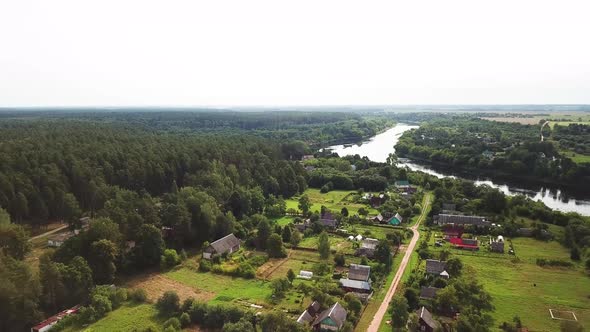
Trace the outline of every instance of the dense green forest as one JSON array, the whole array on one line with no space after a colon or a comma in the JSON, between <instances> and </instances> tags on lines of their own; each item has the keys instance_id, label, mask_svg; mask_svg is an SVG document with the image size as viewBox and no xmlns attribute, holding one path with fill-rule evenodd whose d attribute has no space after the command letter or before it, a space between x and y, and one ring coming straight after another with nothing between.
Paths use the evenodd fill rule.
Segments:
<instances>
[{"instance_id":1,"label":"dense green forest","mask_svg":"<svg viewBox=\"0 0 590 332\"><path fill-rule=\"evenodd\" d=\"M302 192L307 188L308 176L298 159L314 150L309 147L343 139L354 141L375 134L394 122L381 116L340 113L222 113L116 113L49 113L3 114L0 123L0 251L0 299L2 303L0 331L21 331L42 318L72 305L93 300L94 285L111 284L119 275L160 266L171 254L166 249L196 248L232 232L252 245L257 245L256 229L268 224L265 217L278 218L286 213L285 199ZM68 240L58 249L39 257L39 275L23 260L31 249L27 229L40 227L53 220L66 220L73 228L79 228L82 215L95 218L89 229Z\"/></svg>"},{"instance_id":2,"label":"dense green forest","mask_svg":"<svg viewBox=\"0 0 590 332\"><path fill-rule=\"evenodd\" d=\"M407 157L482 174L519 176L534 180L566 183L570 185L579 185L590 181L590 164L577 164L561 153L559 144L572 145L579 150L584 150L577 145L583 145L589 138L587 126L577 125L566 127L557 126L554 134L547 125L544 129L544 140L540 141L541 125L524 125L516 123L507 123L483 120L469 115L441 115L420 116L415 119L423 122L420 128L404 133L396 147L396 153L401 157Z\"/></svg>"}]
</instances>

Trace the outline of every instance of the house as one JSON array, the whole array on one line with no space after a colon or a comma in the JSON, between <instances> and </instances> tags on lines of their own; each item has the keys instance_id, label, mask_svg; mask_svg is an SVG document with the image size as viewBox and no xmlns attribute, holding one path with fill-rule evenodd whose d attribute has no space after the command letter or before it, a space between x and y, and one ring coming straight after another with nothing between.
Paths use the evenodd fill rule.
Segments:
<instances>
[{"instance_id":1,"label":"house","mask_svg":"<svg viewBox=\"0 0 590 332\"><path fill-rule=\"evenodd\" d=\"M379 214L371 219L375 222L382 223L384 220L384 218L382 214Z\"/></svg>"},{"instance_id":2,"label":"house","mask_svg":"<svg viewBox=\"0 0 590 332\"><path fill-rule=\"evenodd\" d=\"M475 226L489 226L490 222L484 217L478 216L472 216L452 214L440 214L436 216L435 221L438 225L448 225L450 224L456 226L472 225Z\"/></svg>"},{"instance_id":3,"label":"house","mask_svg":"<svg viewBox=\"0 0 590 332\"><path fill-rule=\"evenodd\" d=\"M431 299L435 298L437 291L438 293L439 288L433 287L422 287L420 293L419 298L422 299Z\"/></svg>"},{"instance_id":4,"label":"house","mask_svg":"<svg viewBox=\"0 0 590 332\"><path fill-rule=\"evenodd\" d=\"M399 189L405 189L409 187L410 187L409 181L407 180L397 180L399 181L395 181L394 185Z\"/></svg>"},{"instance_id":5,"label":"house","mask_svg":"<svg viewBox=\"0 0 590 332\"><path fill-rule=\"evenodd\" d=\"M302 233L305 232L306 229L311 226L311 222L310 219L305 219L302 223L298 223L294 224L294 226L298 231Z\"/></svg>"},{"instance_id":6,"label":"house","mask_svg":"<svg viewBox=\"0 0 590 332\"><path fill-rule=\"evenodd\" d=\"M338 226L338 223L330 211L325 211L325 212L321 214L321 216L319 220L320 224L327 228L334 229Z\"/></svg>"},{"instance_id":7,"label":"house","mask_svg":"<svg viewBox=\"0 0 590 332\"><path fill-rule=\"evenodd\" d=\"M50 317L43 321L37 324L31 328L31 332L44 332L48 331L58 322L65 317L74 314L78 313L80 307L79 305L69 309L62 311L55 315Z\"/></svg>"},{"instance_id":8,"label":"house","mask_svg":"<svg viewBox=\"0 0 590 332\"><path fill-rule=\"evenodd\" d=\"M384 194L380 194L379 196L371 196L370 201L370 203L373 208L377 208L382 205L385 201L386 199Z\"/></svg>"},{"instance_id":9,"label":"house","mask_svg":"<svg viewBox=\"0 0 590 332\"><path fill-rule=\"evenodd\" d=\"M419 319L419 331L431 332L439 330L441 327L440 323L434 319L431 313L423 306L421 308L416 311L416 313Z\"/></svg>"},{"instance_id":10,"label":"house","mask_svg":"<svg viewBox=\"0 0 590 332\"><path fill-rule=\"evenodd\" d=\"M478 242L477 239L470 239L454 238L450 238L449 241L452 245L454 247L460 249L475 250L479 250Z\"/></svg>"},{"instance_id":11,"label":"house","mask_svg":"<svg viewBox=\"0 0 590 332\"><path fill-rule=\"evenodd\" d=\"M451 224L443 226L443 232L445 235L445 240L449 240L452 238L460 238L462 235L464 230L462 226L455 226Z\"/></svg>"},{"instance_id":12,"label":"house","mask_svg":"<svg viewBox=\"0 0 590 332\"><path fill-rule=\"evenodd\" d=\"M502 236L500 234L497 238L497 239L494 240L490 238L490 250L493 252L504 253L504 240Z\"/></svg>"},{"instance_id":13,"label":"house","mask_svg":"<svg viewBox=\"0 0 590 332\"><path fill-rule=\"evenodd\" d=\"M226 236L217 240L212 243L204 250L203 254L203 258L207 259L211 259L215 256L225 254L225 253L230 254L240 249L240 241L234 234L230 234Z\"/></svg>"},{"instance_id":14,"label":"house","mask_svg":"<svg viewBox=\"0 0 590 332\"><path fill-rule=\"evenodd\" d=\"M48 236L47 245L49 247L60 247L65 241L74 236L75 236L75 233L69 231L55 234Z\"/></svg>"},{"instance_id":15,"label":"house","mask_svg":"<svg viewBox=\"0 0 590 332\"><path fill-rule=\"evenodd\" d=\"M388 224L396 226L401 224L403 220L403 219L399 213L396 213L388 222Z\"/></svg>"},{"instance_id":16,"label":"house","mask_svg":"<svg viewBox=\"0 0 590 332\"><path fill-rule=\"evenodd\" d=\"M360 248L357 249L355 254L358 256L365 256L369 258L373 257L377 246L379 242L377 239L369 238L364 238L361 243Z\"/></svg>"},{"instance_id":17,"label":"house","mask_svg":"<svg viewBox=\"0 0 590 332\"><path fill-rule=\"evenodd\" d=\"M312 324L313 329L317 331L337 331L341 329L344 324L347 316L347 312L337 301L334 305L319 314Z\"/></svg>"},{"instance_id":18,"label":"house","mask_svg":"<svg viewBox=\"0 0 590 332\"><path fill-rule=\"evenodd\" d=\"M342 278L341 280L340 278L340 284L341 288L345 290L346 292L363 293L370 293L371 289L371 287L370 283L366 281L349 279Z\"/></svg>"},{"instance_id":19,"label":"house","mask_svg":"<svg viewBox=\"0 0 590 332\"><path fill-rule=\"evenodd\" d=\"M448 277L448 273L445 271L446 267L446 262L432 259L427 259L426 262L426 273L428 274L439 275L444 277Z\"/></svg>"},{"instance_id":20,"label":"house","mask_svg":"<svg viewBox=\"0 0 590 332\"><path fill-rule=\"evenodd\" d=\"M301 314L297 320L297 323L307 325L311 324L314 320L318 313L320 309L320 305L318 301L313 301L307 309Z\"/></svg>"},{"instance_id":21,"label":"house","mask_svg":"<svg viewBox=\"0 0 590 332\"><path fill-rule=\"evenodd\" d=\"M348 275L348 278L354 280L358 280L365 281L369 282L370 272L370 266L364 265L354 264L350 264Z\"/></svg>"}]
</instances>

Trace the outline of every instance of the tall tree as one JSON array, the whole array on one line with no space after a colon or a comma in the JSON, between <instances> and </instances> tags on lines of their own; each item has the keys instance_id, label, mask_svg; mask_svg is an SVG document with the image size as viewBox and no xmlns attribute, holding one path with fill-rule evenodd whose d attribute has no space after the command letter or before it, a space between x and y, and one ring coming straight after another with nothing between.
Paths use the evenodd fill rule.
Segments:
<instances>
[{"instance_id":1,"label":"tall tree","mask_svg":"<svg viewBox=\"0 0 590 332\"><path fill-rule=\"evenodd\" d=\"M118 252L116 245L109 240L103 239L92 243L89 258L90 265L94 274L94 280L99 284L109 284L114 280L116 269L115 262Z\"/></svg>"},{"instance_id":2,"label":"tall tree","mask_svg":"<svg viewBox=\"0 0 590 332\"><path fill-rule=\"evenodd\" d=\"M320 258L323 259L328 259L330 254L330 247L329 238L326 232L322 232L319 237L318 244L318 250L320 254Z\"/></svg>"},{"instance_id":3,"label":"tall tree","mask_svg":"<svg viewBox=\"0 0 590 332\"><path fill-rule=\"evenodd\" d=\"M409 316L409 311L408 313L409 307L407 301L405 297L400 295L395 295L391 302L392 326L400 331L405 326L408 320Z\"/></svg>"}]
</instances>

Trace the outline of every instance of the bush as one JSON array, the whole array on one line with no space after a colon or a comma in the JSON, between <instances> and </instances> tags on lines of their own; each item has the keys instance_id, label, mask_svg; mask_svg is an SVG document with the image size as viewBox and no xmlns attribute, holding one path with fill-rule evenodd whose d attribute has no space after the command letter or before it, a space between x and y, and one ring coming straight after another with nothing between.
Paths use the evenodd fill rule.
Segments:
<instances>
[{"instance_id":1,"label":"bush","mask_svg":"<svg viewBox=\"0 0 590 332\"><path fill-rule=\"evenodd\" d=\"M535 261L537 265L542 267L546 266L557 267L572 267L575 265L574 264L568 261L551 259L550 260L539 258Z\"/></svg>"},{"instance_id":2,"label":"bush","mask_svg":"<svg viewBox=\"0 0 590 332\"><path fill-rule=\"evenodd\" d=\"M207 305L204 303L195 301L191 306L191 307L188 312L191 320L194 323L199 325L204 323L207 310Z\"/></svg>"},{"instance_id":3,"label":"bush","mask_svg":"<svg viewBox=\"0 0 590 332\"><path fill-rule=\"evenodd\" d=\"M250 279L255 277L256 270L248 263L243 261L235 271L236 275L244 278L248 278Z\"/></svg>"},{"instance_id":4,"label":"bush","mask_svg":"<svg viewBox=\"0 0 590 332\"><path fill-rule=\"evenodd\" d=\"M172 249L166 249L163 254L161 258L161 267L164 269L168 269L180 264L181 259L176 250Z\"/></svg>"},{"instance_id":5,"label":"bush","mask_svg":"<svg viewBox=\"0 0 590 332\"><path fill-rule=\"evenodd\" d=\"M191 323L191 319L188 313L187 312L183 312L180 317L180 320L179 318L182 327L184 328L190 325Z\"/></svg>"},{"instance_id":6,"label":"bush","mask_svg":"<svg viewBox=\"0 0 590 332\"><path fill-rule=\"evenodd\" d=\"M168 316L175 313L179 311L180 307L180 301L178 296L176 292L172 291L166 291L158 300L156 304L157 310L163 315Z\"/></svg>"},{"instance_id":7,"label":"bush","mask_svg":"<svg viewBox=\"0 0 590 332\"><path fill-rule=\"evenodd\" d=\"M134 289L128 291L128 298L132 301L138 303L142 303L147 301L147 292L143 289Z\"/></svg>"},{"instance_id":8,"label":"bush","mask_svg":"<svg viewBox=\"0 0 590 332\"><path fill-rule=\"evenodd\" d=\"M116 288L111 294L109 298L111 301L113 309L119 308L127 299L128 297L128 293L126 289L124 288Z\"/></svg>"},{"instance_id":9,"label":"bush","mask_svg":"<svg viewBox=\"0 0 590 332\"><path fill-rule=\"evenodd\" d=\"M341 266L341 267L345 265L345 258L344 254L338 253L340 254L336 254L334 258L334 261L337 266Z\"/></svg>"},{"instance_id":10,"label":"bush","mask_svg":"<svg viewBox=\"0 0 590 332\"><path fill-rule=\"evenodd\" d=\"M209 260L203 259L202 259L199 264L199 270L203 272L209 272L211 269L211 263Z\"/></svg>"},{"instance_id":11,"label":"bush","mask_svg":"<svg viewBox=\"0 0 590 332\"><path fill-rule=\"evenodd\" d=\"M97 318L100 318L105 316L108 312L112 311L112 304L108 297L101 295L98 294L93 296L91 302L91 306L96 310L96 314Z\"/></svg>"},{"instance_id":12,"label":"bush","mask_svg":"<svg viewBox=\"0 0 590 332\"><path fill-rule=\"evenodd\" d=\"M175 317L173 317L164 322L163 326L167 329L167 328L171 327L176 331L180 330L181 328L181 323L179 319Z\"/></svg>"}]
</instances>

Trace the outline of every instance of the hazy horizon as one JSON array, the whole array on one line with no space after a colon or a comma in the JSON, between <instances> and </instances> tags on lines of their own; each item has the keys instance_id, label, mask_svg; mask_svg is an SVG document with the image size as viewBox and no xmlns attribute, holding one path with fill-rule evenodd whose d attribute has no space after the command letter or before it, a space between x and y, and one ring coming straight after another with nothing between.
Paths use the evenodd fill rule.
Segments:
<instances>
[{"instance_id":1,"label":"hazy horizon","mask_svg":"<svg viewBox=\"0 0 590 332\"><path fill-rule=\"evenodd\" d=\"M161 107L267 107L402 105L590 104L590 44L585 41L590 30L590 4L586 1L512 1L476 2L464 0L410 2L384 1L357 2L337 0L284 2L266 0L209 2L181 0L169 3L146 0L84 2L69 0L25 0L0 3L0 107Z\"/></svg>"}]
</instances>

